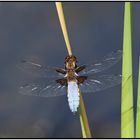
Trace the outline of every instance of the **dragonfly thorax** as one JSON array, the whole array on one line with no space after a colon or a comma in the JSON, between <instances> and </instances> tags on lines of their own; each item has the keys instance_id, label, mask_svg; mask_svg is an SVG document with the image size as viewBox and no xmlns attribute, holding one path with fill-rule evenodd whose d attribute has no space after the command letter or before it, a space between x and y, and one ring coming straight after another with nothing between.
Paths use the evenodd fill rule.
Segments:
<instances>
[{"instance_id":1,"label":"dragonfly thorax","mask_svg":"<svg viewBox=\"0 0 140 140\"><path fill-rule=\"evenodd\" d=\"M78 81L76 79L77 73L76 75L75 70L70 70L72 69L68 70L67 71L67 80L70 81Z\"/></svg>"}]
</instances>

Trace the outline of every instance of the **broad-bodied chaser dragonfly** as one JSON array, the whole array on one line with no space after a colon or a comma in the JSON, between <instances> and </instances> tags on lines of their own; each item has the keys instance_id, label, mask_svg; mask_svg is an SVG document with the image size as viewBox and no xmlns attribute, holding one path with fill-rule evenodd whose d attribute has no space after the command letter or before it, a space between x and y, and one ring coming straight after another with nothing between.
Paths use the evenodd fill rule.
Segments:
<instances>
[{"instance_id":1,"label":"broad-bodied chaser dragonfly","mask_svg":"<svg viewBox=\"0 0 140 140\"><path fill-rule=\"evenodd\" d=\"M67 56L65 59L65 66L64 68L52 67L45 67L41 65L31 61L22 60L18 67L25 71L29 72L32 74L43 78L44 79L40 82L41 81L36 81L35 83L27 84L23 86L20 87L19 92L20 93L26 95L39 96L46 97L50 97L63 95L67 95L68 99L68 103L71 111L76 113L79 106L80 94L80 90L82 93L86 93L90 92L91 93L103 90L117 85L121 83L121 75L98 75L94 74L100 72L109 68L119 61L121 59L122 53L119 49L118 51L114 52L111 53L103 58L104 59L99 62L91 65L85 65L77 66L77 58L74 56Z\"/></svg>"}]
</instances>

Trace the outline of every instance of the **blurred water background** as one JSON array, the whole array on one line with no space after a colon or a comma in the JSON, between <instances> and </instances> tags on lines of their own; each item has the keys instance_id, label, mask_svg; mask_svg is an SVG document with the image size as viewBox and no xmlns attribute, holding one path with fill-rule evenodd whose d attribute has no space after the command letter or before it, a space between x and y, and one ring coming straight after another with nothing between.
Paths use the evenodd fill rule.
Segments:
<instances>
[{"instance_id":1,"label":"blurred water background","mask_svg":"<svg viewBox=\"0 0 140 140\"><path fill-rule=\"evenodd\" d=\"M16 68L16 64L23 59L31 59L46 65L64 67L64 59L67 55L67 53L54 2L0 2L0 137L3 138L23 138L27 137L36 138L34 137L43 138L45 137L50 138L77 138L82 137L78 114L73 115L69 109L66 96L62 96L54 98L46 98L25 96L18 94L17 89L18 91L19 86L26 82L29 83L33 77L25 73ZM67 24L70 39L73 52L73 54L77 56L79 63L86 64L102 58L105 55L115 50L122 49L123 31L123 10L124 2L64 2L63 6ZM84 99L92 135L97 138L109 138L120 137L120 115L121 85L99 92L91 94L83 94ZM134 95L135 106L136 104L138 58L140 43L140 3L133 3L133 51ZM121 73L121 62L120 62L110 69L105 72L107 73Z\"/></svg>"}]
</instances>

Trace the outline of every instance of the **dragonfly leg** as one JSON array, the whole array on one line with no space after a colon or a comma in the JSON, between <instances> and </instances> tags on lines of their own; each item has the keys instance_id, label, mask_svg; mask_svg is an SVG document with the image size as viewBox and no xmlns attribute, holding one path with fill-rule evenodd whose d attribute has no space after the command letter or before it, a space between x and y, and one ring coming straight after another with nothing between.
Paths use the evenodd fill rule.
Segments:
<instances>
[{"instance_id":1,"label":"dragonfly leg","mask_svg":"<svg viewBox=\"0 0 140 140\"><path fill-rule=\"evenodd\" d=\"M63 74L66 74L66 71L63 69L56 69L56 72Z\"/></svg>"}]
</instances>

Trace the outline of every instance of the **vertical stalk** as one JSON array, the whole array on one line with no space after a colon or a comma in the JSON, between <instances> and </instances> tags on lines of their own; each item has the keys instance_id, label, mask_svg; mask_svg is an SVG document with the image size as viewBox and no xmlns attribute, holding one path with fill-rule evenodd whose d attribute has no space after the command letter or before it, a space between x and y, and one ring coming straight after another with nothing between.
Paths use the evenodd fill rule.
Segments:
<instances>
[{"instance_id":1,"label":"vertical stalk","mask_svg":"<svg viewBox=\"0 0 140 140\"><path fill-rule=\"evenodd\" d=\"M72 55L72 50L71 48L69 39L67 30L65 21L64 14L62 6L62 4L63 3L59 2L54 3L56 4L57 11L61 27L65 41L69 56L70 55ZM84 104L83 99L81 93L80 95L80 121L82 132L83 138L91 138L91 134L90 132L89 125L86 113Z\"/></svg>"},{"instance_id":2,"label":"vertical stalk","mask_svg":"<svg viewBox=\"0 0 140 140\"><path fill-rule=\"evenodd\" d=\"M123 54L122 71L122 90L121 107L121 138L134 138L134 119L133 112L134 114L133 107L133 91L132 74L132 7L131 2L125 2L124 13L124 25L123 42Z\"/></svg>"},{"instance_id":3,"label":"vertical stalk","mask_svg":"<svg viewBox=\"0 0 140 140\"><path fill-rule=\"evenodd\" d=\"M81 91L80 93L80 119L82 132L83 138L91 138L92 137L91 134L88 121L85 108L83 98L81 94Z\"/></svg>"},{"instance_id":4,"label":"vertical stalk","mask_svg":"<svg viewBox=\"0 0 140 140\"><path fill-rule=\"evenodd\" d=\"M57 13L58 13L60 23L64 38L68 52L69 55L72 55L72 51L70 43L68 34L66 26L64 14L62 6L62 3L60 2L56 2Z\"/></svg>"}]
</instances>

